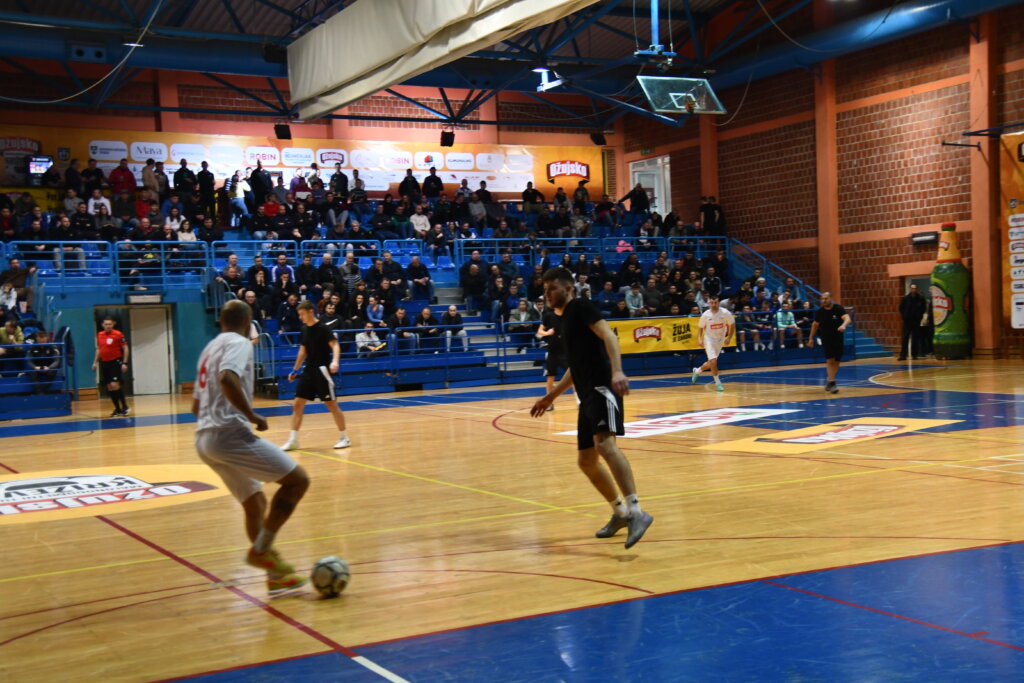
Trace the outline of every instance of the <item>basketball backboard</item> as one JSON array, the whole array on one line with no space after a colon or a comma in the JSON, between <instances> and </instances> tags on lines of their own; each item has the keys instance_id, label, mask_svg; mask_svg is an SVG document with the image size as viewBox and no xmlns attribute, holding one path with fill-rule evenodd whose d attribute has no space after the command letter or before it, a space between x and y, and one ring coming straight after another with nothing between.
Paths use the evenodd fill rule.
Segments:
<instances>
[{"instance_id":1,"label":"basketball backboard","mask_svg":"<svg viewBox=\"0 0 1024 683\"><path fill-rule=\"evenodd\" d=\"M725 109L715 94L709 82L705 79L658 76L638 76L637 79L653 111L660 113L677 114L726 114Z\"/></svg>"}]
</instances>

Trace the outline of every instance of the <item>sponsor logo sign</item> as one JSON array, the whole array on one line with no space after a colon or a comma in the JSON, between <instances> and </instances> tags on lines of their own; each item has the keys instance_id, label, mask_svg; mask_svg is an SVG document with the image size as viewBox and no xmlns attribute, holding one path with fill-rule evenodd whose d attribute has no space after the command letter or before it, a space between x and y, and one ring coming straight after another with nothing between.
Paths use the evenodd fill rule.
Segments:
<instances>
[{"instance_id":1,"label":"sponsor logo sign","mask_svg":"<svg viewBox=\"0 0 1024 683\"><path fill-rule=\"evenodd\" d=\"M439 152L416 152L414 156L414 168L421 170L428 170L432 167L438 170L444 169L444 155Z\"/></svg>"},{"instance_id":2,"label":"sponsor logo sign","mask_svg":"<svg viewBox=\"0 0 1024 683\"><path fill-rule=\"evenodd\" d=\"M247 166L254 166L257 162L261 162L263 166L277 166L280 162L280 152L276 147L262 146L251 146L246 148L245 153L245 161Z\"/></svg>"},{"instance_id":3,"label":"sponsor logo sign","mask_svg":"<svg viewBox=\"0 0 1024 683\"><path fill-rule=\"evenodd\" d=\"M504 155L495 153L478 153L476 156L476 165L478 169L488 171L496 171L501 169L504 165Z\"/></svg>"},{"instance_id":4,"label":"sponsor logo sign","mask_svg":"<svg viewBox=\"0 0 1024 683\"><path fill-rule=\"evenodd\" d=\"M641 326L643 327L638 327L633 330L633 338L634 342L638 342L642 339L647 338L652 338L660 342L662 335L662 329L658 326Z\"/></svg>"},{"instance_id":5,"label":"sponsor logo sign","mask_svg":"<svg viewBox=\"0 0 1024 683\"><path fill-rule=\"evenodd\" d=\"M953 304L952 298L947 295L942 288L935 284L932 284L929 289L932 300L934 324L938 326L942 324L948 315L952 312Z\"/></svg>"},{"instance_id":6,"label":"sponsor logo sign","mask_svg":"<svg viewBox=\"0 0 1024 683\"><path fill-rule=\"evenodd\" d=\"M726 408L681 414L626 423L624 438L639 438L699 428L773 416L786 413L799 412L795 409ZM557 435L576 435L577 431L559 432Z\"/></svg>"},{"instance_id":7,"label":"sponsor logo sign","mask_svg":"<svg viewBox=\"0 0 1024 683\"><path fill-rule=\"evenodd\" d=\"M232 166L239 166L244 163L242 147L234 145L213 145L208 148L209 157L209 161L213 164Z\"/></svg>"},{"instance_id":8,"label":"sponsor logo sign","mask_svg":"<svg viewBox=\"0 0 1024 683\"><path fill-rule=\"evenodd\" d=\"M1009 247L1010 252L1024 252L1024 240L1018 240L1014 241L1011 241Z\"/></svg>"},{"instance_id":9,"label":"sponsor logo sign","mask_svg":"<svg viewBox=\"0 0 1024 683\"><path fill-rule=\"evenodd\" d=\"M25 163L25 156L37 153L42 147L39 141L23 136L2 136L0 140L0 156L4 172L0 177L0 183L9 184L23 184L26 179L23 171Z\"/></svg>"},{"instance_id":10,"label":"sponsor logo sign","mask_svg":"<svg viewBox=\"0 0 1024 683\"><path fill-rule=\"evenodd\" d=\"M127 466L4 475L0 479L0 525L6 524L47 521L127 512L199 501L229 494L218 476L205 465L173 465L169 466Z\"/></svg>"},{"instance_id":11,"label":"sponsor logo sign","mask_svg":"<svg viewBox=\"0 0 1024 683\"><path fill-rule=\"evenodd\" d=\"M141 142L137 141L130 144L130 158L135 161L144 162L150 158L159 162L166 162L168 158L168 152L167 147L164 143L154 142Z\"/></svg>"},{"instance_id":12,"label":"sponsor logo sign","mask_svg":"<svg viewBox=\"0 0 1024 683\"><path fill-rule=\"evenodd\" d=\"M1024 228L1011 228L1008 232L1009 239L1013 240L1020 239L1024 239Z\"/></svg>"},{"instance_id":13,"label":"sponsor logo sign","mask_svg":"<svg viewBox=\"0 0 1024 683\"><path fill-rule=\"evenodd\" d=\"M340 163L342 167L348 166L349 160L347 151L342 149L328 148L330 149L318 149L316 153L317 161L321 167L333 168L335 164Z\"/></svg>"},{"instance_id":14,"label":"sponsor logo sign","mask_svg":"<svg viewBox=\"0 0 1024 683\"><path fill-rule=\"evenodd\" d=\"M507 154L505 158L505 166L510 171L532 171L534 162L532 155L527 154L520 154L514 153L512 154Z\"/></svg>"},{"instance_id":15,"label":"sponsor logo sign","mask_svg":"<svg viewBox=\"0 0 1024 683\"><path fill-rule=\"evenodd\" d=\"M302 148L286 147L281 150L282 164L286 166L299 167L304 167L309 166L315 162L315 158L314 151L309 148Z\"/></svg>"},{"instance_id":16,"label":"sponsor logo sign","mask_svg":"<svg viewBox=\"0 0 1024 683\"><path fill-rule=\"evenodd\" d=\"M1024 226L1024 213L1017 213L1009 216L1008 220L1010 227L1019 227Z\"/></svg>"},{"instance_id":17,"label":"sponsor logo sign","mask_svg":"<svg viewBox=\"0 0 1024 683\"><path fill-rule=\"evenodd\" d=\"M202 161L206 159L208 155L206 147L203 145L191 143L176 143L171 145L170 152L170 163L176 165L180 163L181 159L186 159L192 165L197 165Z\"/></svg>"},{"instance_id":18,"label":"sponsor logo sign","mask_svg":"<svg viewBox=\"0 0 1024 683\"><path fill-rule=\"evenodd\" d=\"M89 156L99 161L117 161L128 156L128 148L125 142L120 141L98 140L93 140L88 144Z\"/></svg>"},{"instance_id":19,"label":"sponsor logo sign","mask_svg":"<svg viewBox=\"0 0 1024 683\"><path fill-rule=\"evenodd\" d=\"M1020 267L1011 269L1011 279L1016 280L1020 279L1024 279L1024 267Z\"/></svg>"},{"instance_id":20,"label":"sponsor logo sign","mask_svg":"<svg viewBox=\"0 0 1024 683\"><path fill-rule=\"evenodd\" d=\"M1020 293L1024 292L1024 280L1020 280L1011 282L1011 291L1015 293Z\"/></svg>"},{"instance_id":21,"label":"sponsor logo sign","mask_svg":"<svg viewBox=\"0 0 1024 683\"><path fill-rule=\"evenodd\" d=\"M553 180L558 177L569 176L574 176L589 180L590 176L590 169L588 164L576 161L558 161L547 164L547 176L549 180Z\"/></svg>"},{"instance_id":22,"label":"sponsor logo sign","mask_svg":"<svg viewBox=\"0 0 1024 683\"><path fill-rule=\"evenodd\" d=\"M41 143L37 140L31 138L20 136L4 136L0 138L0 152L14 152L37 153L41 148Z\"/></svg>"},{"instance_id":23,"label":"sponsor logo sign","mask_svg":"<svg viewBox=\"0 0 1024 683\"><path fill-rule=\"evenodd\" d=\"M796 454L829 448L853 442L862 442L955 423L960 420L940 420L880 417L865 417L789 431L772 433L729 442L699 447L705 450L732 451L771 454Z\"/></svg>"},{"instance_id":24,"label":"sponsor logo sign","mask_svg":"<svg viewBox=\"0 0 1024 683\"><path fill-rule=\"evenodd\" d=\"M351 152L351 162L353 167L363 169L377 168L379 164L377 152L370 150L358 149Z\"/></svg>"},{"instance_id":25,"label":"sponsor logo sign","mask_svg":"<svg viewBox=\"0 0 1024 683\"><path fill-rule=\"evenodd\" d=\"M445 156L445 165L447 169L455 171L473 170L475 160L473 154L460 152L448 152Z\"/></svg>"},{"instance_id":26,"label":"sponsor logo sign","mask_svg":"<svg viewBox=\"0 0 1024 683\"><path fill-rule=\"evenodd\" d=\"M404 169L411 168L413 164L413 156L411 152L403 150L385 150L379 152L380 166L387 169Z\"/></svg>"},{"instance_id":27,"label":"sponsor logo sign","mask_svg":"<svg viewBox=\"0 0 1024 683\"><path fill-rule=\"evenodd\" d=\"M1024 266L1024 254L1019 254L1015 253L1010 255L1010 265L1013 267Z\"/></svg>"}]
</instances>

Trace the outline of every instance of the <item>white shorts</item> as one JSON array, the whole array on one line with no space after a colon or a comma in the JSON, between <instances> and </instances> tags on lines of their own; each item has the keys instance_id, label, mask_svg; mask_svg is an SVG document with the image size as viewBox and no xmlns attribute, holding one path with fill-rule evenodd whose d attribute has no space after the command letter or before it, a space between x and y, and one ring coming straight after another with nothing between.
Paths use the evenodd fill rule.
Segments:
<instances>
[{"instance_id":1,"label":"white shorts","mask_svg":"<svg viewBox=\"0 0 1024 683\"><path fill-rule=\"evenodd\" d=\"M207 429L197 432L195 444L199 457L219 475L228 489L238 501L243 502L262 489L262 483L280 480L296 468L298 464L278 446L257 436L246 428Z\"/></svg>"},{"instance_id":2,"label":"white shorts","mask_svg":"<svg viewBox=\"0 0 1024 683\"><path fill-rule=\"evenodd\" d=\"M704 347L708 360L714 360L720 355L722 348L722 342L705 338Z\"/></svg>"}]
</instances>

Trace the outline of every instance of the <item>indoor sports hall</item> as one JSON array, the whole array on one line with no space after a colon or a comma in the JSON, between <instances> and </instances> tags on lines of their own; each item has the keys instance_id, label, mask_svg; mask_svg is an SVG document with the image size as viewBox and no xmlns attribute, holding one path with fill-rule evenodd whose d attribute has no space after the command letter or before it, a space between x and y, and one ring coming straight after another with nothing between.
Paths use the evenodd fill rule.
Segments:
<instances>
[{"instance_id":1,"label":"indoor sports hall","mask_svg":"<svg viewBox=\"0 0 1024 683\"><path fill-rule=\"evenodd\" d=\"M55 0L0 4L0 545L0 678L6 681L457 681L562 682L1024 680L1024 19L1022 0Z\"/></svg>"}]
</instances>

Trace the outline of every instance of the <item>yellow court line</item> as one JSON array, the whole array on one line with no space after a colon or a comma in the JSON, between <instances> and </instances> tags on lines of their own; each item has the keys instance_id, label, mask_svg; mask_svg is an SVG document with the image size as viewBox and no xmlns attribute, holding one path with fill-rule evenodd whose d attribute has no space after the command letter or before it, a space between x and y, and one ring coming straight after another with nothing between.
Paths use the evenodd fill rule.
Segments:
<instances>
[{"instance_id":1,"label":"yellow court line","mask_svg":"<svg viewBox=\"0 0 1024 683\"><path fill-rule=\"evenodd\" d=\"M784 485L806 483L858 476L863 476L897 471L902 473L907 470L928 467L936 467L956 465L961 463L976 462L992 459L996 456L990 456L946 462L923 463L923 464L868 470L861 470L854 472L778 481L772 482L764 482L709 489L704 489L642 496L644 500L667 499L700 494L724 492ZM605 504L588 503L569 507L578 508L592 507Z\"/></svg>"},{"instance_id":2,"label":"yellow court line","mask_svg":"<svg viewBox=\"0 0 1024 683\"><path fill-rule=\"evenodd\" d=\"M171 559L164 556L160 556L152 558L119 562L83 567L64 569L19 576L0 578L0 584L23 580L63 575L80 572L129 566L157 562L168 561Z\"/></svg>"},{"instance_id":3,"label":"yellow court line","mask_svg":"<svg viewBox=\"0 0 1024 683\"><path fill-rule=\"evenodd\" d=\"M344 458L298 449L297 452L318 457L325 459L353 465L375 471L426 482L446 486L503 499L532 505L551 510L563 510L574 511L572 508L577 506L557 506L495 492L460 484L399 471L379 466L359 462Z\"/></svg>"}]
</instances>

